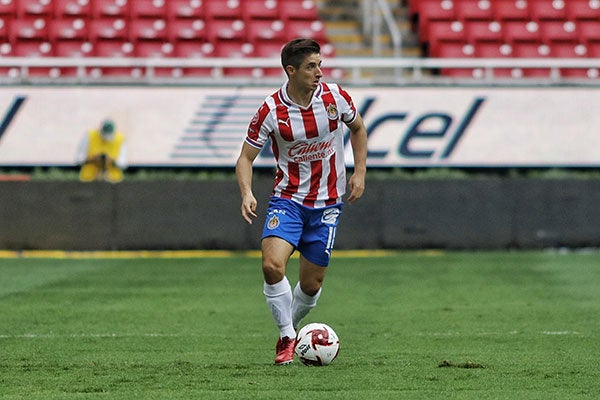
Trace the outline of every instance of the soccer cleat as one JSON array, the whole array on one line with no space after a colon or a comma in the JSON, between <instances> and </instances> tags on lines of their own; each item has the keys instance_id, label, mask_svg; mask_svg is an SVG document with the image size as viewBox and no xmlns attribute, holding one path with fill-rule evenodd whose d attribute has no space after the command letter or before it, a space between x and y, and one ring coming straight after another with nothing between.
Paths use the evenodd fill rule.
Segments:
<instances>
[{"instance_id":1,"label":"soccer cleat","mask_svg":"<svg viewBox=\"0 0 600 400\"><path fill-rule=\"evenodd\" d=\"M283 365L292 364L294 357L295 343L296 343L295 339L290 338L286 336L286 337L278 339L276 347L275 365Z\"/></svg>"}]
</instances>

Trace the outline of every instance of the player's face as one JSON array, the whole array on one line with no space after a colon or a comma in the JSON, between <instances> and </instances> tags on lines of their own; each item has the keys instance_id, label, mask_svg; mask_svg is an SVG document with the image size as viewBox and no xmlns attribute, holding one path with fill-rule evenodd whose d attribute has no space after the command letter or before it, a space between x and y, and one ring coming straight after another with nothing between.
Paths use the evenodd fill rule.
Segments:
<instances>
[{"instance_id":1,"label":"player's face","mask_svg":"<svg viewBox=\"0 0 600 400\"><path fill-rule=\"evenodd\" d=\"M322 61L319 53L315 53L308 56L291 77L299 87L304 87L309 90L314 90L318 87L322 74L321 67Z\"/></svg>"}]
</instances>

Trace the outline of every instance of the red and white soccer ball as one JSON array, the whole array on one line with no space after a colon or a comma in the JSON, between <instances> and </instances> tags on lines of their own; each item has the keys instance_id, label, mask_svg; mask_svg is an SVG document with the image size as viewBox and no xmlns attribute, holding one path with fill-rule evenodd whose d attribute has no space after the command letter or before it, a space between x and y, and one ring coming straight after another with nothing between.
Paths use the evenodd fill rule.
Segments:
<instances>
[{"instance_id":1,"label":"red and white soccer ball","mask_svg":"<svg viewBox=\"0 0 600 400\"><path fill-rule=\"evenodd\" d=\"M338 354L340 346L339 338L333 329L329 326L323 323L310 323L302 328L298 333L295 352L301 362L306 365L311 366L325 366L330 364L334 361Z\"/></svg>"}]
</instances>

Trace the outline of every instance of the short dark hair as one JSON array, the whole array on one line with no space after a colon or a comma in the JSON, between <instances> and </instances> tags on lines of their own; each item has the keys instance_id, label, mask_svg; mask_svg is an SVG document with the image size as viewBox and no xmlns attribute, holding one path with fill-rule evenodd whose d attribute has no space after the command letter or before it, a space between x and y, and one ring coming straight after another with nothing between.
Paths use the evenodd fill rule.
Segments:
<instances>
[{"instance_id":1,"label":"short dark hair","mask_svg":"<svg viewBox=\"0 0 600 400\"><path fill-rule=\"evenodd\" d=\"M306 57L312 54L320 54L320 46L314 39L298 38L290 41L284 46L281 52L281 62L285 71L286 66L291 65L298 69Z\"/></svg>"}]
</instances>

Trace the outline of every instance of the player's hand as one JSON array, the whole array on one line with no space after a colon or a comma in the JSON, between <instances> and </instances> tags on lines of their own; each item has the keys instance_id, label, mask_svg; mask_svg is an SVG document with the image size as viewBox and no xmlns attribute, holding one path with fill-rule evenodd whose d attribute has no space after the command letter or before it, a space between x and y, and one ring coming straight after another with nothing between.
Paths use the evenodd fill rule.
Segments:
<instances>
[{"instance_id":1,"label":"player's hand","mask_svg":"<svg viewBox=\"0 0 600 400\"><path fill-rule=\"evenodd\" d=\"M241 213L243 217L249 224L253 224L253 218L257 218L256 210L257 206L257 202L255 198L252 194L248 194L242 198Z\"/></svg>"},{"instance_id":2,"label":"player's hand","mask_svg":"<svg viewBox=\"0 0 600 400\"><path fill-rule=\"evenodd\" d=\"M365 189L365 180L364 176L356 173L351 176L348 182L348 185L350 190L350 194L347 201L351 204L362 197Z\"/></svg>"}]
</instances>

